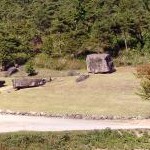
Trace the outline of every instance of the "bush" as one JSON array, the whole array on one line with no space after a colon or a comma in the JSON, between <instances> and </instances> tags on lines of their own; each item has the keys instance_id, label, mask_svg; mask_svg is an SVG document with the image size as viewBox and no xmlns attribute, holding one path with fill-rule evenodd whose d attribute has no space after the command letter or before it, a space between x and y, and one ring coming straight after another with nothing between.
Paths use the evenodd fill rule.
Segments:
<instances>
[{"instance_id":1,"label":"bush","mask_svg":"<svg viewBox=\"0 0 150 150\"><path fill-rule=\"evenodd\" d=\"M30 76L36 75L36 71L35 71L33 63L30 61L26 64L25 69L25 70L29 77Z\"/></svg>"},{"instance_id":2,"label":"bush","mask_svg":"<svg viewBox=\"0 0 150 150\"><path fill-rule=\"evenodd\" d=\"M15 63L21 65L26 63L29 58L29 57L30 56L25 53L15 53L13 56Z\"/></svg>"},{"instance_id":3,"label":"bush","mask_svg":"<svg viewBox=\"0 0 150 150\"><path fill-rule=\"evenodd\" d=\"M143 79L140 84L141 88L140 87L139 93L137 93L142 99L146 100L150 100L150 79Z\"/></svg>"},{"instance_id":4,"label":"bush","mask_svg":"<svg viewBox=\"0 0 150 150\"><path fill-rule=\"evenodd\" d=\"M149 79L150 77L150 64L147 64L143 65L137 66L137 76L140 78L144 77Z\"/></svg>"},{"instance_id":5,"label":"bush","mask_svg":"<svg viewBox=\"0 0 150 150\"><path fill-rule=\"evenodd\" d=\"M139 91L139 93L137 93L142 99L146 100L150 100L150 64L144 64L146 65L141 65L137 67L137 77L140 78L141 78L141 80L140 87L141 87Z\"/></svg>"},{"instance_id":6,"label":"bush","mask_svg":"<svg viewBox=\"0 0 150 150\"><path fill-rule=\"evenodd\" d=\"M51 62L52 64L50 57L46 54L42 53L38 55L37 55L33 61L35 65L36 66L40 68L46 68L50 69L51 65Z\"/></svg>"}]
</instances>

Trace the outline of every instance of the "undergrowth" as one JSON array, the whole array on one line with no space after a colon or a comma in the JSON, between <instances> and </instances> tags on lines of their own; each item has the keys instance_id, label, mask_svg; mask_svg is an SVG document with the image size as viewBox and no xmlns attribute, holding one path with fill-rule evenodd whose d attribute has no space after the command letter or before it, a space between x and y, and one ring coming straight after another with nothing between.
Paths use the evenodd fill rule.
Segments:
<instances>
[{"instance_id":1,"label":"undergrowth","mask_svg":"<svg viewBox=\"0 0 150 150\"><path fill-rule=\"evenodd\" d=\"M107 130L100 131L96 131L66 132L54 132L40 133L32 132L24 133L26 132L1 134L0 137L0 143L4 146L9 149L22 150L53 150L95 150L99 149L116 150L120 150L149 149L150 147L150 138L149 131L121 131L123 130L117 131L113 131L109 129L105 129Z\"/></svg>"},{"instance_id":2,"label":"undergrowth","mask_svg":"<svg viewBox=\"0 0 150 150\"><path fill-rule=\"evenodd\" d=\"M86 69L86 62L85 57L78 59L80 58L72 58L68 56L62 57L52 57L46 54L42 53L37 55L36 56L33 61L36 67L44 68L58 70L75 69ZM119 67L122 66L137 66L143 64L150 63L150 53L146 52L139 52L135 50L129 50L128 52L124 51L121 51L118 55L118 56L113 58L115 66Z\"/></svg>"},{"instance_id":3,"label":"undergrowth","mask_svg":"<svg viewBox=\"0 0 150 150\"><path fill-rule=\"evenodd\" d=\"M51 69L55 70L59 70L74 69L85 69L86 67L86 65L85 60L72 58L66 57L59 57L53 58L45 54L41 54L37 55L34 59L34 63L36 67Z\"/></svg>"},{"instance_id":4,"label":"undergrowth","mask_svg":"<svg viewBox=\"0 0 150 150\"><path fill-rule=\"evenodd\" d=\"M117 57L115 59L114 57L114 62L116 66L137 66L143 64L150 63L150 53L148 52L139 52L135 50L129 50L128 52L124 51L121 51Z\"/></svg>"},{"instance_id":5,"label":"undergrowth","mask_svg":"<svg viewBox=\"0 0 150 150\"><path fill-rule=\"evenodd\" d=\"M150 100L150 64L147 64L143 65L137 66L137 77L141 79L139 92L137 93L142 99L146 100Z\"/></svg>"}]
</instances>

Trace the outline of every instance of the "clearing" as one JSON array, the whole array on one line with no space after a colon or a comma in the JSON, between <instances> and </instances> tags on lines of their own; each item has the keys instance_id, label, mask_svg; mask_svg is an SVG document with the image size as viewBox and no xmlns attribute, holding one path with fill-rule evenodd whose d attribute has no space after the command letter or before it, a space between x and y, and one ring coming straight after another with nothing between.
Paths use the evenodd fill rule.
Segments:
<instances>
[{"instance_id":1,"label":"clearing","mask_svg":"<svg viewBox=\"0 0 150 150\"><path fill-rule=\"evenodd\" d=\"M104 74L90 75L90 78L80 83L75 82L76 77L70 77L63 75L63 73L58 72L54 75L50 70L41 71L42 73L38 76L48 76L52 75L53 77L61 73L61 76L55 78L53 82L48 83L42 87L33 88L20 90L19 91L15 91L11 89L11 79L20 74L16 74L16 75L10 78L6 78L2 77L0 79L5 79L8 86L4 87L0 89L0 109L9 109L15 111L25 111L46 112L54 114L84 114L91 115L89 114L102 115L127 116L137 116L137 115L145 117L150 115L150 102L141 100L139 96L135 95L139 87L139 81L134 74L135 72L135 68L125 67L126 68L119 67L121 68L117 68L117 72L110 74Z\"/></svg>"}]
</instances>

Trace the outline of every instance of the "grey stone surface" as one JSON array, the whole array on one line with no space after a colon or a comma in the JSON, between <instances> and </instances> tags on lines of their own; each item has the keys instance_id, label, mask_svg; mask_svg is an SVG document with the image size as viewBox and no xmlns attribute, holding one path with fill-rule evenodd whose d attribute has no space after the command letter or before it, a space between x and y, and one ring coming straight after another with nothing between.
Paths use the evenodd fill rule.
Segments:
<instances>
[{"instance_id":1,"label":"grey stone surface","mask_svg":"<svg viewBox=\"0 0 150 150\"><path fill-rule=\"evenodd\" d=\"M85 80L90 77L89 76L88 74L83 74L79 76L76 80L76 82L80 82Z\"/></svg>"},{"instance_id":2,"label":"grey stone surface","mask_svg":"<svg viewBox=\"0 0 150 150\"><path fill-rule=\"evenodd\" d=\"M16 89L28 88L33 87L37 87L45 84L46 82L46 80L44 79L16 79L12 80L13 84L13 88Z\"/></svg>"},{"instance_id":3,"label":"grey stone surface","mask_svg":"<svg viewBox=\"0 0 150 150\"><path fill-rule=\"evenodd\" d=\"M92 55L87 55L86 61L87 65L87 71L90 73L110 73L115 71L113 61L110 55L108 54L90 54Z\"/></svg>"}]
</instances>

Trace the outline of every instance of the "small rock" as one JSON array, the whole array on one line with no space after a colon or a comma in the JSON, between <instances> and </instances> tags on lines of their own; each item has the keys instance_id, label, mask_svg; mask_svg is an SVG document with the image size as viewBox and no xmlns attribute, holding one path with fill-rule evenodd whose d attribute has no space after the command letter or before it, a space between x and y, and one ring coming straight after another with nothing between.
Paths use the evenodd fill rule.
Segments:
<instances>
[{"instance_id":1,"label":"small rock","mask_svg":"<svg viewBox=\"0 0 150 150\"><path fill-rule=\"evenodd\" d=\"M34 116L38 113L34 112L30 112L31 113L29 114Z\"/></svg>"},{"instance_id":2,"label":"small rock","mask_svg":"<svg viewBox=\"0 0 150 150\"><path fill-rule=\"evenodd\" d=\"M75 119L82 119L84 117L80 114L76 114L75 117Z\"/></svg>"},{"instance_id":3,"label":"small rock","mask_svg":"<svg viewBox=\"0 0 150 150\"><path fill-rule=\"evenodd\" d=\"M85 80L90 77L88 76L90 75L84 74L80 75L76 80L76 82L80 82Z\"/></svg>"}]
</instances>

